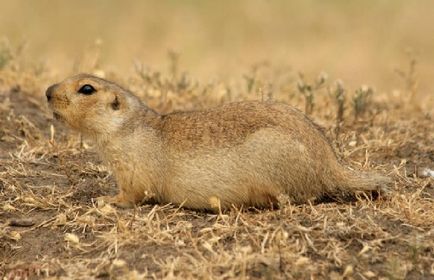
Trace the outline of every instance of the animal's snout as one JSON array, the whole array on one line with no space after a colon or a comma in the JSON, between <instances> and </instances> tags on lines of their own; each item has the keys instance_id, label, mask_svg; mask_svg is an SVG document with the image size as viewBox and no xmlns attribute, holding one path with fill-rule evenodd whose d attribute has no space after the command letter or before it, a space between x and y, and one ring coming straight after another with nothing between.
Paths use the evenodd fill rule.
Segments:
<instances>
[{"instance_id":1,"label":"animal's snout","mask_svg":"<svg viewBox=\"0 0 434 280\"><path fill-rule=\"evenodd\" d=\"M48 103L52 98L55 87L56 89L57 84L54 84L49 87L47 89L45 94L46 94L47 99Z\"/></svg>"}]
</instances>

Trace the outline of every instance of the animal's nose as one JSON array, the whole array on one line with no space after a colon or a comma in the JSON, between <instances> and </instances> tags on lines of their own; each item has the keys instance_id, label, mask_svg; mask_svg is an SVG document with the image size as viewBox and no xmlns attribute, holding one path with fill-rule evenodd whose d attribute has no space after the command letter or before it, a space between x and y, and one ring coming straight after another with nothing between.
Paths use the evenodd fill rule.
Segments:
<instances>
[{"instance_id":1,"label":"animal's nose","mask_svg":"<svg viewBox=\"0 0 434 280\"><path fill-rule=\"evenodd\" d=\"M50 101L52 97L53 93L54 90L57 85L58 84L55 84L51 85L51 86L47 88L46 93L47 101Z\"/></svg>"}]
</instances>

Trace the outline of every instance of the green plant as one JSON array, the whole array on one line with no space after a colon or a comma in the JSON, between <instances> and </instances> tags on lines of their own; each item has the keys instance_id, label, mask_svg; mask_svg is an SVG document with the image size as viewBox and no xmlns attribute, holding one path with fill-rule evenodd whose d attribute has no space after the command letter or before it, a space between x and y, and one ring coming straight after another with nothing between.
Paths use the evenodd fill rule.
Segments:
<instances>
[{"instance_id":1,"label":"green plant","mask_svg":"<svg viewBox=\"0 0 434 280\"><path fill-rule=\"evenodd\" d=\"M314 98L315 100L315 93L322 88L325 84L327 80L327 74L323 73L321 73L313 83L308 83L306 82L303 74L299 72L299 80L297 83L297 87L299 92L304 96L305 102L305 113L309 115L313 113L315 103Z\"/></svg>"},{"instance_id":2,"label":"green plant","mask_svg":"<svg viewBox=\"0 0 434 280\"><path fill-rule=\"evenodd\" d=\"M374 92L372 88L365 86L363 86L356 90L355 94L352 99L354 114L355 121L357 121L360 117L364 115L366 111L369 104L370 100L369 100L373 93Z\"/></svg>"},{"instance_id":3,"label":"green plant","mask_svg":"<svg viewBox=\"0 0 434 280\"><path fill-rule=\"evenodd\" d=\"M2 69L6 67L11 61L21 53L25 45L24 43L20 44L15 50L13 48L8 40L4 38L0 42L0 69Z\"/></svg>"},{"instance_id":4,"label":"green plant","mask_svg":"<svg viewBox=\"0 0 434 280\"><path fill-rule=\"evenodd\" d=\"M344 120L345 104L346 99L345 90L343 87L342 81L338 80L336 83L335 87L333 90L329 88L329 92L332 96L333 97L337 107L336 116L336 127L335 129L336 137L338 137L342 125Z\"/></svg>"},{"instance_id":5,"label":"green plant","mask_svg":"<svg viewBox=\"0 0 434 280\"><path fill-rule=\"evenodd\" d=\"M408 69L406 70L396 69L395 71L398 75L398 76L402 78L405 83L405 88L407 95L408 101L412 101L417 92L419 83L418 77L416 69L418 61L417 60L415 54L411 51L407 51L407 55L409 60L408 65Z\"/></svg>"},{"instance_id":6,"label":"green plant","mask_svg":"<svg viewBox=\"0 0 434 280\"><path fill-rule=\"evenodd\" d=\"M9 62L13 57L9 49L3 45L0 45L0 69L3 69Z\"/></svg>"}]
</instances>

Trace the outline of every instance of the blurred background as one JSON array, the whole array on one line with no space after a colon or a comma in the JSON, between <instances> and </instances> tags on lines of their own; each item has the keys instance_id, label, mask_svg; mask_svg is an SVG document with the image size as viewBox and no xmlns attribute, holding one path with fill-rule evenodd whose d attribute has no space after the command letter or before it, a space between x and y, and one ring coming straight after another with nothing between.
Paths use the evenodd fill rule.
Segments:
<instances>
[{"instance_id":1,"label":"blurred background","mask_svg":"<svg viewBox=\"0 0 434 280\"><path fill-rule=\"evenodd\" d=\"M434 87L432 80L434 73L434 1L426 0L415 1L393 0L363 1L348 1L344 0L326 1L305 0L301 1L273 0L209 1L190 0L174 1L122 1L108 0L50 1L0 0L0 37L15 48L24 46L25 50L20 53L24 60L40 62L55 75L61 77L77 71L86 71L86 66L77 66L78 61L97 60L98 67L122 75L129 75L134 69L134 63L139 62L159 71L167 71L169 55L175 55L179 65L194 77L204 80L220 79L224 81L241 77L246 70L253 65L265 62L290 69L290 71L317 74L324 70L331 78L339 78L354 86L368 83L387 91L402 87L405 81L397 72L408 71L412 62L417 65L419 91L432 94ZM85 58L91 52L95 52L98 58Z\"/></svg>"}]
</instances>

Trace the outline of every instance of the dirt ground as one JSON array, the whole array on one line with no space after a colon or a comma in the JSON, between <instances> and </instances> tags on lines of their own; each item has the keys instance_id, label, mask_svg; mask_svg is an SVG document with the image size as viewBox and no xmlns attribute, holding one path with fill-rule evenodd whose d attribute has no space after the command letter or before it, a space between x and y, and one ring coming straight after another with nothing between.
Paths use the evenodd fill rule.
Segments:
<instances>
[{"instance_id":1,"label":"dirt ground","mask_svg":"<svg viewBox=\"0 0 434 280\"><path fill-rule=\"evenodd\" d=\"M260 278L271 279L434 279L434 178L424 175L425 169L434 170L434 117L431 103L420 104L407 99L404 90L398 97L388 93L375 93L363 115L354 121L349 91L344 118L338 135L336 131L335 104L329 95L320 93L311 117L324 127L342 159L356 169L375 170L389 175L394 181L391 193L380 197L361 196L343 203L325 201L295 206L282 198L278 210L237 209L221 214L197 212L168 205L143 205L131 211L94 203L93 198L116 192L116 185L109 171L98 158L91 143L53 120L46 106L43 93L48 80L26 77L20 74L2 71L0 79L0 279L54 278L87 279L199 278L204 279ZM257 89L234 89L229 85L214 84L196 85L183 77L162 79L156 74L141 75L128 79L113 78L129 87L160 112L210 106L234 100L272 98L304 108L304 101L296 89L289 94L276 90L269 94ZM256 93L242 95L249 90Z\"/></svg>"}]
</instances>

